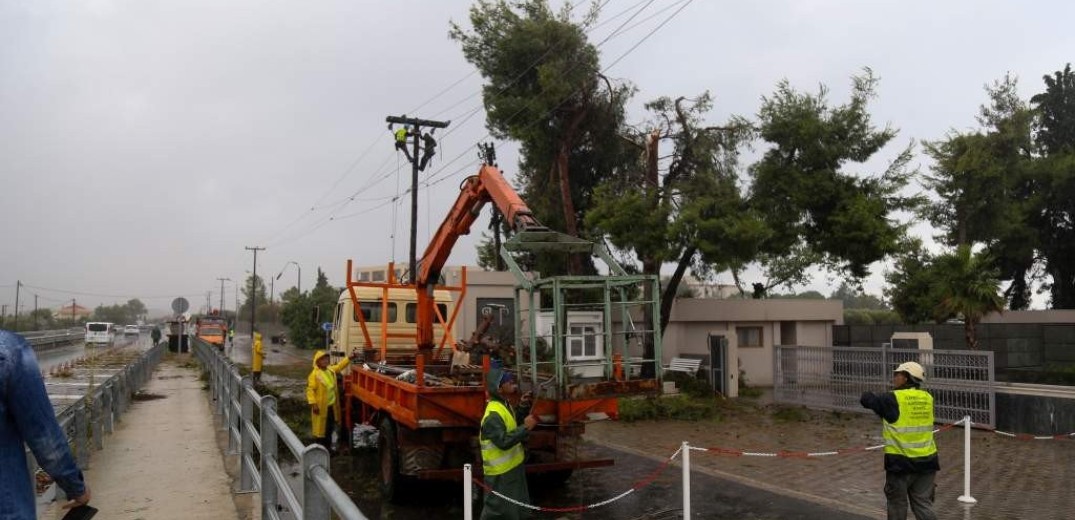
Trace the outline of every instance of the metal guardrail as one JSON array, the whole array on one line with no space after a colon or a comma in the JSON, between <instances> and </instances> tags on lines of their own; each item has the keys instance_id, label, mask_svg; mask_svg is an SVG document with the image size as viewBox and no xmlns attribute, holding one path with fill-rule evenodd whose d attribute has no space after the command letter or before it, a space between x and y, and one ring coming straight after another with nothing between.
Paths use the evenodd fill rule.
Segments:
<instances>
[{"instance_id":1,"label":"metal guardrail","mask_svg":"<svg viewBox=\"0 0 1075 520\"><path fill-rule=\"evenodd\" d=\"M164 345L159 345L148 350L132 363L118 370L104 381L95 385L87 385L87 392L77 400L67 406L58 413L56 418L69 441L78 466L84 470L89 467L90 447L98 451L103 449L103 437L105 433L112 433L115 422L119 420L120 415L128 409L133 395L148 381L154 369L163 357ZM38 466L31 453L27 450L31 479L36 473ZM51 496L41 496L40 500L50 500Z\"/></svg>"},{"instance_id":2,"label":"metal guardrail","mask_svg":"<svg viewBox=\"0 0 1075 520\"><path fill-rule=\"evenodd\" d=\"M194 352L209 376L211 397L214 403L214 413L221 416L223 427L228 431L228 453L238 455L240 470L240 492L261 492L261 519L282 519L279 506L285 507L299 520L328 520L332 511L345 520L366 520L367 518L332 478L329 469L329 452L319 444L305 445L277 413L277 399L272 396L262 396L253 389L252 378L240 376L237 367L217 349L196 337L193 341ZM300 463L302 484L298 493L291 487L279 462L279 449L281 442Z\"/></svg>"},{"instance_id":3,"label":"metal guardrail","mask_svg":"<svg viewBox=\"0 0 1075 520\"><path fill-rule=\"evenodd\" d=\"M35 331L19 332L29 343L32 347L47 346L52 346L61 344L78 342L84 339L84 332L80 329L62 329L64 330Z\"/></svg>"}]
</instances>

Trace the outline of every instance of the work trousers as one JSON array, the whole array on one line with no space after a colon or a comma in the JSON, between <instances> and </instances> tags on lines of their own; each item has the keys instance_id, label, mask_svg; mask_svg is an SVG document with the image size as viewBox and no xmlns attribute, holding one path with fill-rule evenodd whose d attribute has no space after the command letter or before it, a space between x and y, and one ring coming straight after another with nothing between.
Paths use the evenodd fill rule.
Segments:
<instances>
[{"instance_id":1,"label":"work trousers","mask_svg":"<svg viewBox=\"0 0 1075 520\"><path fill-rule=\"evenodd\" d=\"M329 405L327 410L327 414L325 429L325 436L316 438L315 442L324 446L329 453L332 454L332 436L337 427L333 406Z\"/></svg>"},{"instance_id":2,"label":"work trousers","mask_svg":"<svg viewBox=\"0 0 1075 520\"><path fill-rule=\"evenodd\" d=\"M932 506L935 493L935 472L904 472L900 473L886 472L886 481L884 489L887 501L887 520L906 520L908 511L908 501L917 520L936 520L937 517Z\"/></svg>"}]
</instances>

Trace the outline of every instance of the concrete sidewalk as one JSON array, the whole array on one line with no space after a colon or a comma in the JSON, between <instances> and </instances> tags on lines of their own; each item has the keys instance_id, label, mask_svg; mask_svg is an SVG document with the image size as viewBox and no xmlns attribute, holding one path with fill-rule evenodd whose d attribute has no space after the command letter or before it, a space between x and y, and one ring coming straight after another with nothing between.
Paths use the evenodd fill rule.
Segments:
<instances>
[{"instance_id":1,"label":"concrete sidewalk","mask_svg":"<svg viewBox=\"0 0 1075 520\"><path fill-rule=\"evenodd\" d=\"M248 512L240 514L231 494L232 478L227 472L219 441L223 434L215 429L213 413L197 369L181 366L175 358L163 362L117 424L114 433L104 438L104 450L91 453L90 466L85 474L92 493L91 505L99 509L98 518L126 520L147 519L208 519L249 518ZM64 514L58 501L46 508L39 508L38 519L60 519Z\"/></svg>"}]
</instances>

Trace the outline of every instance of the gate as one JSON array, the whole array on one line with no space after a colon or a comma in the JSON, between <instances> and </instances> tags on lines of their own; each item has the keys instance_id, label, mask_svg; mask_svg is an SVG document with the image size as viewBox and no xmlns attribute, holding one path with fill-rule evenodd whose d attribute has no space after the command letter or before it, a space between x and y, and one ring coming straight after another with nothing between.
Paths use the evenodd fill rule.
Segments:
<instances>
[{"instance_id":1,"label":"gate","mask_svg":"<svg viewBox=\"0 0 1075 520\"><path fill-rule=\"evenodd\" d=\"M899 364L913 360L923 366L927 378L923 386L934 397L935 417L938 422L953 423L969 415L974 423L995 428L994 357L990 351L893 349L886 345L881 348L790 346L774 346L774 397L777 402L827 409L870 412L858 403L863 391L880 392L890 390L892 373Z\"/></svg>"}]
</instances>

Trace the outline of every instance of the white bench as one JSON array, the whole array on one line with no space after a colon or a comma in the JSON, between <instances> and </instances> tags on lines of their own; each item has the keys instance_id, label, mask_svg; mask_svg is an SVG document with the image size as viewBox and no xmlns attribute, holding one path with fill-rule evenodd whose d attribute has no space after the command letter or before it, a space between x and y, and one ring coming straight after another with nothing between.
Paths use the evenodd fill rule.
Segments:
<instances>
[{"instance_id":1,"label":"white bench","mask_svg":"<svg viewBox=\"0 0 1075 520\"><path fill-rule=\"evenodd\" d=\"M682 372L692 376L696 376L702 361L701 359L687 358L677 358L672 359L669 365L662 367L664 371Z\"/></svg>"}]
</instances>

